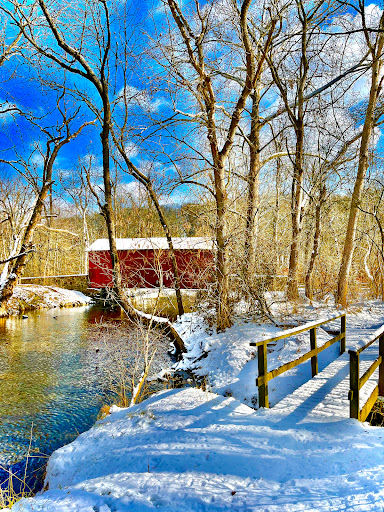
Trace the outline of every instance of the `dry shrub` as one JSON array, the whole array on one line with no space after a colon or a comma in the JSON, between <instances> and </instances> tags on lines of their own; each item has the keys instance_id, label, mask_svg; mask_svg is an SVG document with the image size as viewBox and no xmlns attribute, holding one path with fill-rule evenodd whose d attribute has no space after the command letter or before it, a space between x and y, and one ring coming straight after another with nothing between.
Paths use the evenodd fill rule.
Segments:
<instances>
[{"instance_id":1,"label":"dry shrub","mask_svg":"<svg viewBox=\"0 0 384 512\"><path fill-rule=\"evenodd\" d=\"M1 466L0 467L1 470L8 474L8 478L2 482L0 489L0 508L10 508L17 502L24 498L34 496L35 492L27 483L27 476L29 459L33 457L32 448L33 424L31 426L30 439L26 458L26 462L23 474L19 476L13 473L11 469L7 469ZM35 456L42 457L42 453Z\"/></svg>"},{"instance_id":2,"label":"dry shrub","mask_svg":"<svg viewBox=\"0 0 384 512\"><path fill-rule=\"evenodd\" d=\"M375 403L369 415L368 420L371 425L383 427L384 425L384 400L380 397Z\"/></svg>"},{"instance_id":3,"label":"dry shrub","mask_svg":"<svg viewBox=\"0 0 384 512\"><path fill-rule=\"evenodd\" d=\"M145 325L139 321L134 323L122 317L113 321L102 320L92 325L92 336L95 347L98 369L101 374L101 378L105 385L105 398L109 404L113 403L121 407L127 407L144 399L154 392L153 386L146 381L150 371L155 374L170 363L165 357L170 346L170 342L159 329L155 329L152 325ZM108 406L103 412L107 412Z\"/></svg>"}]
</instances>

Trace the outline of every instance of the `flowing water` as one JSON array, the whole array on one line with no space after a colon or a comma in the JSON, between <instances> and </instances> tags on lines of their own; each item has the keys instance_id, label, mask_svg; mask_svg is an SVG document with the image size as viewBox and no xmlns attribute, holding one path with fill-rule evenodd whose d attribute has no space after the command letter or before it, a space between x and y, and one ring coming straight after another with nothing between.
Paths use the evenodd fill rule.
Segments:
<instances>
[{"instance_id":1,"label":"flowing water","mask_svg":"<svg viewBox=\"0 0 384 512\"><path fill-rule=\"evenodd\" d=\"M104 355L99 339L95 339L95 324L103 313L94 307L41 311L28 314L28 318L16 317L0 321L0 482L4 482L10 471L23 476L28 453L33 456L28 458L28 485L37 488L41 486L46 456L59 447L71 441L80 433L88 429L95 421L101 406L105 402L109 384L102 370ZM158 352L161 365L172 362L166 354L165 341Z\"/></svg>"}]
</instances>

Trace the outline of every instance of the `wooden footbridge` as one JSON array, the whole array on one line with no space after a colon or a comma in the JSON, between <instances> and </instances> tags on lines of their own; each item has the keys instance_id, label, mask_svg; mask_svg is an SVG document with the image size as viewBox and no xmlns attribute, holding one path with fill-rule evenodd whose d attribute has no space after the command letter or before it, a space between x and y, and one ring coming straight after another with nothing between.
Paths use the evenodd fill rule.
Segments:
<instances>
[{"instance_id":1,"label":"wooden footbridge","mask_svg":"<svg viewBox=\"0 0 384 512\"><path fill-rule=\"evenodd\" d=\"M259 406L269 408L268 383L274 378L311 359L312 379L308 381L275 405L273 409L289 414L294 412L306 422L337 421L351 417L364 422L378 396L384 396L384 326L361 339L357 339L363 334L367 334L367 330L361 330L360 336L358 330L346 331L346 315L342 314L319 322L312 322L296 328L283 331L280 335L250 344L257 347L258 359L258 377L256 381L259 393ZM297 335L308 330L310 335L310 351L298 358L269 371L267 358L268 350L268 345L273 344L280 340ZM317 328L335 321L340 319L340 326L339 333L318 347L316 333ZM340 346L340 355L320 372L318 370L318 354L338 342ZM346 336L351 336L351 342L355 348L346 352Z\"/></svg>"}]
</instances>

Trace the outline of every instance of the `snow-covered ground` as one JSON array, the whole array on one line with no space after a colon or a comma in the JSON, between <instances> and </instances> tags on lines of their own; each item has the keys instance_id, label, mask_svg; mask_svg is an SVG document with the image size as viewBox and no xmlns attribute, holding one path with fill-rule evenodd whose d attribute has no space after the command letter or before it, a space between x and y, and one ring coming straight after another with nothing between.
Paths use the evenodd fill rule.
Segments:
<instances>
[{"instance_id":1,"label":"snow-covered ground","mask_svg":"<svg viewBox=\"0 0 384 512\"><path fill-rule=\"evenodd\" d=\"M6 313L9 315L16 315L25 311L37 309L45 309L59 307L66 307L81 306L91 303L91 298L78 291L65 289L52 286L30 285L18 285L15 289L13 296L9 301L7 305L7 309Z\"/></svg>"},{"instance_id":2,"label":"snow-covered ground","mask_svg":"<svg viewBox=\"0 0 384 512\"><path fill-rule=\"evenodd\" d=\"M176 367L180 370L192 370L196 376L205 378L208 388L217 393L226 396L232 396L251 406L256 406L258 397L255 382L258 372L256 353L256 348L251 346L251 342L273 337L282 332L282 328L264 324L259 325L251 322L238 320L235 325L223 333L213 333L207 334L205 326L197 315L187 314L176 323L176 328L183 339L188 350L183 359ZM268 370L279 367L283 364L299 357L310 350L309 331L293 337L279 341L270 346L272 351L268 354ZM310 360L295 369L273 380L270 385L270 401L272 405L288 394L310 378L311 373ZM335 345L319 355L319 369L323 368L337 356L339 348ZM319 327L317 333L317 341L319 347L332 337ZM339 327L340 322L334 322L335 327ZM334 311L328 318L338 314Z\"/></svg>"},{"instance_id":3,"label":"snow-covered ground","mask_svg":"<svg viewBox=\"0 0 384 512\"><path fill-rule=\"evenodd\" d=\"M216 333L205 325L200 316L196 314L186 314L173 325L183 339L188 351L176 368L183 370L193 370L194 374L205 379L209 390L222 395L232 396L252 407L257 403L257 387L255 390L255 380L258 374L256 348L250 346L250 342L271 338L291 326L314 321L318 322L338 316L343 312L331 305L327 306L319 303L301 305L296 313L282 311L282 307L276 304L274 313L283 327L265 324L258 324L246 319L239 318L234 326L222 333ZM347 313L347 348L352 348L359 344L362 338L384 324L384 303L377 301L369 301L364 304L351 306ZM269 371L297 358L310 350L309 331L280 341L270 346L268 357L268 367ZM308 380L311 376L311 363L307 362L271 381L269 387L269 399L272 406ZM339 355L339 344L337 343L318 355L319 372ZM317 343L319 347L333 336L321 328L317 328ZM336 320L323 327L336 331L340 328L340 320Z\"/></svg>"},{"instance_id":4,"label":"snow-covered ground","mask_svg":"<svg viewBox=\"0 0 384 512\"><path fill-rule=\"evenodd\" d=\"M70 444L55 452L49 461L46 481L50 490L32 499L23 500L13 507L12 512L143 512L156 510L160 512L249 511L275 512L288 511L382 511L384 500L384 430L349 420L328 424L295 424L272 410L255 411L231 397L227 398L192 388L162 392L138 405L114 412Z\"/></svg>"},{"instance_id":5,"label":"snow-covered ground","mask_svg":"<svg viewBox=\"0 0 384 512\"><path fill-rule=\"evenodd\" d=\"M198 315L185 315L175 326L186 342L188 352L178 367L192 369L200 376L206 376L208 386L214 393L192 388L164 391L139 404L127 409L112 408L112 413L74 441L53 454L48 463L46 485L50 489L34 498L21 501L13 507L12 512L143 512L153 510L164 512L243 511L296 511L384 511L384 430L351 420L308 422L298 410L254 410L246 405L255 403L257 367L249 342L272 336L281 329L275 326L259 325L243 320L221 334L211 333ZM362 336L384 324L384 303L371 302L353 308L347 318L347 343L353 346L359 343ZM309 336L305 333L276 343L268 357L269 370L309 350ZM270 397L273 405L310 378L309 362L270 382ZM331 307L325 309L313 304L301 308L297 313L289 312L289 322L317 320L321 317L331 317L339 313ZM338 355L338 343L323 352L318 367L323 368ZM331 335L318 329L318 344L324 343ZM338 329L338 319L330 327Z\"/></svg>"}]
</instances>

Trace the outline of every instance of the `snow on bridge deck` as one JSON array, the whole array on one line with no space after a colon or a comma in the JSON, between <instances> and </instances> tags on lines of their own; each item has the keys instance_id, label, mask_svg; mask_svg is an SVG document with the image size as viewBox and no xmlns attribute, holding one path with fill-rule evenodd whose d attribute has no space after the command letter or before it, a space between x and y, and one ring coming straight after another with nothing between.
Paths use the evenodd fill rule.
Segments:
<instances>
[{"instance_id":1,"label":"snow on bridge deck","mask_svg":"<svg viewBox=\"0 0 384 512\"><path fill-rule=\"evenodd\" d=\"M292 416L295 423L315 423L334 422L350 418L350 403L348 399L348 394L350 387L350 380L349 355L347 351L331 363L314 377L276 404L272 409L283 414L287 417ZM378 340L360 354L360 377L378 357ZM362 339L373 334L372 329L361 329L353 328L346 331L347 346L354 347L360 343ZM378 382L378 370L376 370L360 391L360 409L364 406Z\"/></svg>"}]
</instances>

